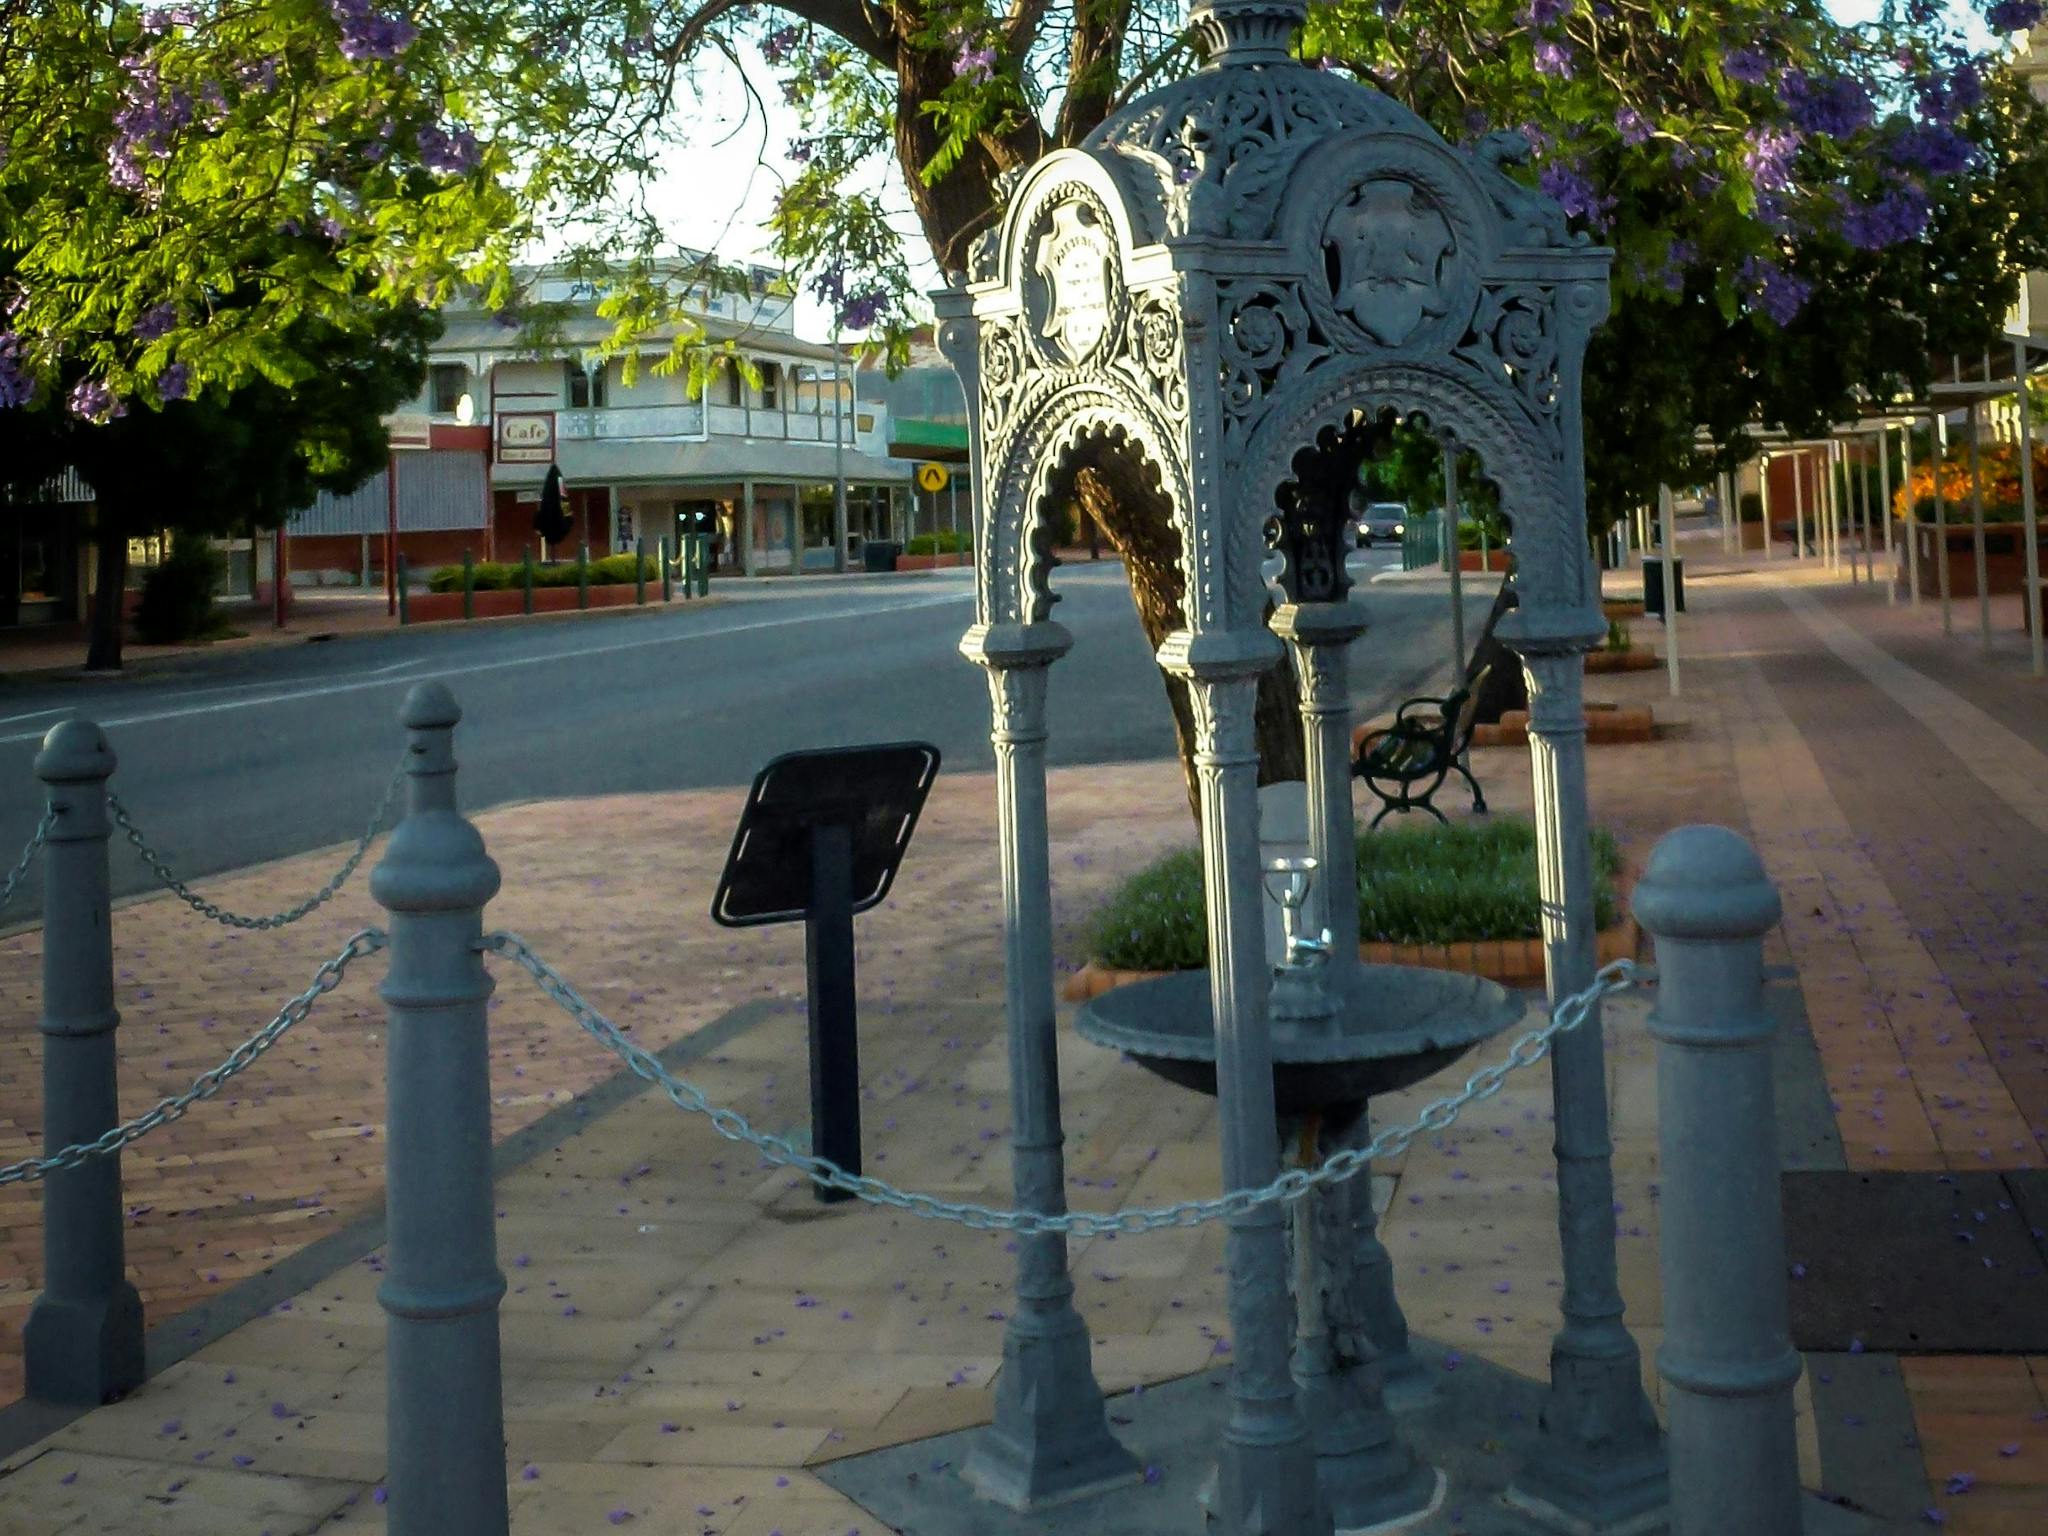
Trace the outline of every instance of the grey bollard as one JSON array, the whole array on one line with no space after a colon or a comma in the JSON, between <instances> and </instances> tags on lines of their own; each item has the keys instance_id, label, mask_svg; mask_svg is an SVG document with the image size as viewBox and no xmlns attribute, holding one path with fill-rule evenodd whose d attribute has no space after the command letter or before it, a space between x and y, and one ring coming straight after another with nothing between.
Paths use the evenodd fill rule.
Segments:
<instances>
[{"instance_id":1,"label":"grey bollard","mask_svg":"<svg viewBox=\"0 0 2048 1536\"><path fill-rule=\"evenodd\" d=\"M400 713L408 734L408 807L371 879L372 893L389 914L390 964L380 994L388 1008L387 1272L377 1294L387 1315L389 1536L504 1536L508 1524L498 1309L506 1285L495 1249L486 1003L493 989L479 948L484 904L499 890L499 873L475 828L456 809L452 731L461 713L446 686L430 682L413 688Z\"/></svg>"},{"instance_id":2,"label":"grey bollard","mask_svg":"<svg viewBox=\"0 0 2048 1536\"><path fill-rule=\"evenodd\" d=\"M1635 916L1654 938L1659 990L1649 1029L1656 1040L1661 1172L1661 1265L1664 1337L1657 1364L1667 1388L1672 1536L1799 1536L1801 1518L1793 1391L1802 1363L1790 1344L1773 1081L1773 1023L1762 1000L1762 936L1780 919L1780 901L1749 841L1724 827L1698 825L1677 829L1658 842L1632 900Z\"/></svg>"},{"instance_id":3,"label":"grey bollard","mask_svg":"<svg viewBox=\"0 0 2048 1536\"><path fill-rule=\"evenodd\" d=\"M43 854L45 883L42 1010L44 1135L46 1154L94 1140L118 1123L117 1044L110 923L106 783L117 761L98 725L75 719L50 729L34 764L55 816ZM144 1320L141 1299L126 1277L119 1153L112 1153L46 1176L43 1202L44 1287L25 1323L23 1345L27 1395L52 1403L94 1406L134 1390L144 1379Z\"/></svg>"}]
</instances>

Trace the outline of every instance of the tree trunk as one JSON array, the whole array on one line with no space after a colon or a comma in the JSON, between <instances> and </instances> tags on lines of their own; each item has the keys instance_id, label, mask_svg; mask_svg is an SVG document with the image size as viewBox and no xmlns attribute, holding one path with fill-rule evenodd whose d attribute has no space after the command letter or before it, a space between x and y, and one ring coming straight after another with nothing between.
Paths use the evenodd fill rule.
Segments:
<instances>
[{"instance_id":1,"label":"tree trunk","mask_svg":"<svg viewBox=\"0 0 2048 1536\"><path fill-rule=\"evenodd\" d=\"M102 504L96 511L96 567L86 667L90 672L120 670L125 629L125 587L128 547L125 525Z\"/></svg>"},{"instance_id":2,"label":"tree trunk","mask_svg":"<svg viewBox=\"0 0 2048 1536\"><path fill-rule=\"evenodd\" d=\"M1118 459L1078 471L1075 492L1084 512L1123 559L1137 614L1148 643L1155 651L1183 622L1183 589L1178 546L1163 500L1138 481L1134 466ZM1304 736L1290 663L1284 656L1259 679L1256 703L1256 732L1260 784L1306 779ZM1173 722L1190 812L1200 821L1199 789L1193 763L1196 741L1193 714L1184 679L1161 671Z\"/></svg>"}]
</instances>

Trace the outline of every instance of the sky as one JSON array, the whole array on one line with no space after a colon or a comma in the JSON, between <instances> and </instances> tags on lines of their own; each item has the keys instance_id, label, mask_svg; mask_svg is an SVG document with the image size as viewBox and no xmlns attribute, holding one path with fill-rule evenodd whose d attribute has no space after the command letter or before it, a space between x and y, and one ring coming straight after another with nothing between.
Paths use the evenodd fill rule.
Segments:
<instances>
[{"instance_id":1,"label":"sky","mask_svg":"<svg viewBox=\"0 0 2048 1536\"><path fill-rule=\"evenodd\" d=\"M797 115L782 103L774 72L750 46L743 54L755 94L752 100L738 78L722 63L699 72L696 121L688 132L689 148L669 156L669 172L651 191L651 202L669 224L675 246L715 250L729 260L773 261L765 226L788 164L785 149L800 133ZM893 167L877 166L876 181L886 181L918 280L928 289L940 283ZM829 336L832 321L828 308L805 293L798 302L798 332L813 339ZM1840 21L1852 25L1873 20L1881 0L1831 0L1828 9ZM1978 47L1991 41L1974 10L1951 4Z\"/></svg>"}]
</instances>

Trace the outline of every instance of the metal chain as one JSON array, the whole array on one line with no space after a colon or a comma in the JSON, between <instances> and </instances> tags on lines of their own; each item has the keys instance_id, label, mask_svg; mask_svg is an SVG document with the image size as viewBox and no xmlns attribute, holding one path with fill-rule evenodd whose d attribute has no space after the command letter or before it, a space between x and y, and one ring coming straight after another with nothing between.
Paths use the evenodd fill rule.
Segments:
<instances>
[{"instance_id":1,"label":"metal chain","mask_svg":"<svg viewBox=\"0 0 2048 1536\"><path fill-rule=\"evenodd\" d=\"M116 1152L162 1125L185 1115L195 1104L214 1097L223 1085L269 1050L285 1032L308 1016L317 999L337 988L351 962L387 947L388 937L382 930L364 929L351 936L344 947L316 970L312 983L294 998L267 1024L232 1051L220 1065L198 1077L184 1093L164 1099L142 1115L109 1129L94 1141L74 1144L46 1157L27 1159L0 1167L0 1186L42 1178L52 1172L74 1168L92 1157Z\"/></svg>"},{"instance_id":2,"label":"metal chain","mask_svg":"<svg viewBox=\"0 0 2048 1536\"><path fill-rule=\"evenodd\" d=\"M28 840L20 857L0 886L0 911L5 909L29 870L55 824L56 812L54 808L47 808Z\"/></svg>"},{"instance_id":3,"label":"metal chain","mask_svg":"<svg viewBox=\"0 0 2048 1536\"><path fill-rule=\"evenodd\" d=\"M146 841L119 798L110 790L106 799L113 818L146 864L166 887L199 914L226 926L250 930L276 930L292 924L332 899L353 875L388 816L405 774L405 761L400 760L368 824L349 856L329 881L304 902L283 911L262 917L251 917L226 910L200 896L176 876L161 857Z\"/></svg>"},{"instance_id":4,"label":"metal chain","mask_svg":"<svg viewBox=\"0 0 2048 1536\"><path fill-rule=\"evenodd\" d=\"M1585 1023L1601 1000L1634 984L1636 963L1622 959L1602 968L1586 989L1560 1002L1545 1025L1519 1036L1502 1060L1473 1072L1459 1091L1432 1102L1409 1124L1380 1132L1368 1146L1339 1151L1315 1169L1289 1169L1263 1188L1234 1190L1218 1198L1107 1213L1081 1212L1054 1214L944 1201L927 1194L903 1191L877 1178L855 1174L800 1149L784 1137L758 1131L735 1109L713 1105L702 1090L670 1072L656 1057L630 1040L518 935L498 931L481 939L482 950L509 958L531 975L544 993L639 1076L659 1086L681 1110L706 1116L721 1137L755 1147L770 1162L795 1169L823 1187L840 1190L869 1203L978 1230L1002 1230L1027 1235L1063 1233L1078 1237L1107 1234L1130 1235L1241 1216L1262 1206L1294 1200L1319 1187L1345 1181L1367 1171L1371 1162L1398 1154L1421 1134L1446 1130L1468 1104L1496 1096L1513 1072L1543 1060L1556 1037Z\"/></svg>"}]
</instances>

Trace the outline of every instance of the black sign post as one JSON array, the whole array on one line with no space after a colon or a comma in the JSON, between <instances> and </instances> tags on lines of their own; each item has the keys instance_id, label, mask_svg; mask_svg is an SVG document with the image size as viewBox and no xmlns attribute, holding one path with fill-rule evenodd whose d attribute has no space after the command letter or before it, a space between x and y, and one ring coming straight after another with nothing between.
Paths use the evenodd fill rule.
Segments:
<instances>
[{"instance_id":1,"label":"black sign post","mask_svg":"<svg viewBox=\"0 0 2048 1536\"><path fill-rule=\"evenodd\" d=\"M940 762L937 748L921 742L789 753L768 763L752 785L714 900L712 916L723 927L753 926L804 919L806 935L813 1153L854 1174L861 1171L858 1050L853 917L880 904L892 883ZM830 1202L849 1196L816 1185L819 1198Z\"/></svg>"}]
</instances>

